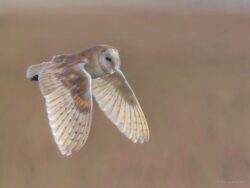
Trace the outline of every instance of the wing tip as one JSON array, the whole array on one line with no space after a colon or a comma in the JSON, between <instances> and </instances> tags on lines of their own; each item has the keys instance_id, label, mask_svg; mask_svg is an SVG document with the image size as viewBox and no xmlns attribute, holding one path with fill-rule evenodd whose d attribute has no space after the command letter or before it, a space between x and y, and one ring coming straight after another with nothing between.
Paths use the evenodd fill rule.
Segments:
<instances>
[{"instance_id":1,"label":"wing tip","mask_svg":"<svg viewBox=\"0 0 250 188\"><path fill-rule=\"evenodd\" d=\"M44 63L32 65L27 68L26 73L26 78L31 80L34 81L38 81L39 77L40 76L38 76L43 67L48 63L46 62L42 62Z\"/></svg>"},{"instance_id":2,"label":"wing tip","mask_svg":"<svg viewBox=\"0 0 250 188\"><path fill-rule=\"evenodd\" d=\"M59 150L61 154L62 155L67 157L71 155L72 153L71 149L70 151L69 149L68 151L60 145L58 143Z\"/></svg>"}]
</instances>

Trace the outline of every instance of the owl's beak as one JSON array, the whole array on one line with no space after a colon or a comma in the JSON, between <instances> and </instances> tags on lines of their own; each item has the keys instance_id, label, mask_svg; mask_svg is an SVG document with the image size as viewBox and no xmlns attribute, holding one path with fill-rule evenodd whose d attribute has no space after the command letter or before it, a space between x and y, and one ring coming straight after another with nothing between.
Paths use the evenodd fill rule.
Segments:
<instances>
[{"instance_id":1,"label":"owl's beak","mask_svg":"<svg viewBox=\"0 0 250 188\"><path fill-rule=\"evenodd\" d=\"M116 73L120 71L119 68L115 66L114 69L114 73Z\"/></svg>"}]
</instances>

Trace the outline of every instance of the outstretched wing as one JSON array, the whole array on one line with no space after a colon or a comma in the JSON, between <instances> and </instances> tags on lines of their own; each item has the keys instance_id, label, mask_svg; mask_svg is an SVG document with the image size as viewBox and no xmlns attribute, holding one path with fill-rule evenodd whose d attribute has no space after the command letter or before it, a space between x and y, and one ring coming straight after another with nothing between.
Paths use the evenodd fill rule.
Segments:
<instances>
[{"instance_id":1,"label":"outstretched wing","mask_svg":"<svg viewBox=\"0 0 250 188\"><path fill-rule=\"evenodd\" d=\"M118 128L118 129L134 142L138 142L142 143L149 140L149 129L144 115L139 103L130 86L123 74L119 69L115 73L101 77L93 79L93 94L97 102L106 115Z\"/></svg>"},{"instance_id":2,"label":"outstretched wing","mask_svg":"<svg viewBox=\"0 0 250 188\"><path fill-rule=\"evenodd\" d=\"M40 71L39 76L39 85L42 93L46 101L46 105L48 114L49 122L54 138L60 150L63 155L69 155L75 150L79 150L83 146L87 139L89 132L91 124L92 114L92 107L91 78L89 74L85 71L83 63L79 63L72 61L74 62L49 63Z\"/></svg>"}]
</instances>

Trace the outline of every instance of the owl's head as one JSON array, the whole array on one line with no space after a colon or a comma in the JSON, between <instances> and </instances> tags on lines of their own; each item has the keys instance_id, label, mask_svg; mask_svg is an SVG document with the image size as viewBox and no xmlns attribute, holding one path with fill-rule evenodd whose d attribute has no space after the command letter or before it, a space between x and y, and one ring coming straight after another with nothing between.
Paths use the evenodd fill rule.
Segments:
<instances>
[{"instance_id":1,"label":"owl's head","mask_svg":"<svg viewBox=\"0 0 250 188\"><path fill-rule=\"evenodd\" d=\"M110 47L100 52L99 57L99 63L101 68L105 73L110 74L114 73L116 69L120 68L120 59L119 54L117 49Z\"/></svg>"},{"instance_id":2,"label":"owl's head","mask_svg":"<svg viewBox=\"0 0 250 188\"><path fill-rule=\"evenodd\" d=\"M81 52L80 55L87 59L88 62L85 67L87 71L91 74L92 77L97 77L102 76L107 74L111 74L117 71L115 70L120 68L120 63L121 65L119 54L117 49L111 46L107 45L98 45L93 47L92 47Z\"/></svg>"}]
</instances>

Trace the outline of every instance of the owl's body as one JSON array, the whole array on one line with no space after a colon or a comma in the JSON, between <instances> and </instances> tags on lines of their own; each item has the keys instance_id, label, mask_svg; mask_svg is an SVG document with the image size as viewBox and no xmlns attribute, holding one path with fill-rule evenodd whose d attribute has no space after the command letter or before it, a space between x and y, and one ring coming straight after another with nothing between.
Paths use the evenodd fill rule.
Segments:
<instances>
[{"instance_id":1,"label":"owl's body","mask_svg":"<svg viewBox=\"0 0 250 188\"><path fill-rule=\"evenodd\" d=\"M28 68L26 74L27 78L38 82L42 93L45 98L49 121L53 136L60 150L63 155L70 155L74 150L78 150L83 146L87 139L91 125L93 104L93 96L106 115L118 128L118 129L134 142L138 141L142 143L149 140L149 129L144 115L138 101L120 69L120 60L118 50L108 45L99 45L74 54L54 56L51 61L42 63L37 65L33 65Z\"/></svg>"}]
</instances>

